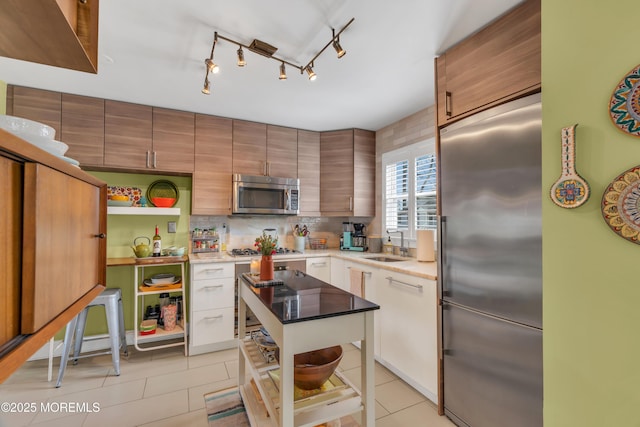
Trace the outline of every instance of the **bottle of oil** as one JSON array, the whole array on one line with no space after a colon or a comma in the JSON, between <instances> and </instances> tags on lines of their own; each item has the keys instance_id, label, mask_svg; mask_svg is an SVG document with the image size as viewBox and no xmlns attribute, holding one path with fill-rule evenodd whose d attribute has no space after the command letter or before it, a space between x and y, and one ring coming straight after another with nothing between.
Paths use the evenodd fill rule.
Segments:
<instances>
[{"instance_id":1,"label":"bottle of oil","mask_svg":"<svg viewBox=\"0 0 640 427\"><path fill-rule=\"evenodd\" d=\"M153 257L157 257L161 256L161 237L159 234L159 230L157 224L155 227L155 234L153 237L153 250L152 255Z\"/></svg>"}]
</instances>

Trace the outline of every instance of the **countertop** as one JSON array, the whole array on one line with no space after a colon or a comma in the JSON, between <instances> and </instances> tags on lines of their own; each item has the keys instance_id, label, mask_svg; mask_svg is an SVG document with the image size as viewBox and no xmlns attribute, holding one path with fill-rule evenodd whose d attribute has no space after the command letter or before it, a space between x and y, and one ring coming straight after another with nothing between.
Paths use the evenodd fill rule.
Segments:
<instances>
[{"instance_id":1,"label":"countertop","mask_svg":"<svg viewBox=\"0 0 640 427\"><path fill-rule=\"evenodd\" d=\"M419 262L414 258L408 257L404 258L390 254L390 257L403 260L396 262L384 262L367 259L373 257L387 255L382 253L360 252L353 252L343 251L336 249L327 249L325 250L307 250L303 253L299 254L275 255L273 260L299 259L303 259L315 257L324 257L328 256L355 262L374 267L411 275L432 280L437 280L437 262ZM226 262L241 263L250 263L251 257L234 257L225 253L220 255L203 254L189 254L189 262L193 264L204 263Z\"/></svg>"},{"instance_id":2,"label":"countertop","mask_svg":"<svg viewBox=\"0 0 640 427\"><path fill-rule=\"evenodd\" d=\"M260 300L277 318L283 324L307 321L379 309L378 305L301 272L292 270L274 272L274 280L284 283L278 285L263 287L255 287L250 284L248 279L243 276L243 285L252 291Z\"/></svg>"}]
</instances>

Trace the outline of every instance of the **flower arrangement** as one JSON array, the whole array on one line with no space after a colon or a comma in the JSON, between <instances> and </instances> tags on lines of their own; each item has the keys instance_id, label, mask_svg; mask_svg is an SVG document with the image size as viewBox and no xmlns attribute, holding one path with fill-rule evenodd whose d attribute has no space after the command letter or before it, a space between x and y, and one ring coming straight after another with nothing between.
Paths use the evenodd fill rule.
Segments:
<instances>
[{"instance_id":1,"label":"flower arrangement","mask_svg":"<svg viewBox=\"0 0 640 427\"><path fill-rule=\"evenodd\" d=\"M262 235L256 238L254 245L257 249L262 255L271 255L276 253L276 249L278 242L277 237L274 237L263 232Z\"/></svg>"}]
</instances>

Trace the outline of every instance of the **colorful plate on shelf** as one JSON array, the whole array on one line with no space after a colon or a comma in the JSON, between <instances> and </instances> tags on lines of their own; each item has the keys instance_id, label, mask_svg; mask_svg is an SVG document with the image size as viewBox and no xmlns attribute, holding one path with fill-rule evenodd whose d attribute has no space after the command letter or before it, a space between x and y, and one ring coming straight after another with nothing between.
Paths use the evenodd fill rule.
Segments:
<instances>
[{"instance_id":1,"label":"colorful plate on shelf","mask_svg":"<svg viewBox=\"0 0 640 427\"><path fill-rule=\"evenodd\" d=\"M633 243L640 244L640 166L636 166L622 173L612 182L606 188L603 195L601 206L604 219L612 230L617 234Z\"/></svg>"},{"instance_id":2,"label":"colorful plate on shelf","mask_svg":"<svg viewBox=\"0 0 640 427\"><path fill-rule=\"evenodd\" d=\"M124 205L125 206L129 206L140 207L140 199L142 196L142 190L139 188L133 187L111 186L107 186L107 196L116 195L121 195L128 196L131 202L132 200L134 204ZM111 206L124 206L122 205L108 205Z\"/></svg>"},{"instance_id":3,"label":"colorful plate on shelf","mask_svg":"<svg viewBox=\"0 0 640 427\"><path fill-rule=\"evenodd\" d=\"M175 198L174 206L178 202L179 196L179 192L177 186L173 182L166 180L157 180L150 185L147 190L146 195L147 200L152 203L153 198Z\"/></svg>"},{"instance_id":4,"label":"colorful plate on shelf","mask_svg":"<svg viewBox=\"0 0 640 427\"><path fill-rule=\"evenodd\" d=\"M130 200L122 201L120 200L107 200L107 206L116 207L131 207L134 201Z\"/></svg>"},{"instance_id":5,"label":"colorful plate on shelf","mask_svg":"<svg viewBox=\"0 0 640 427\"><path fill-rule=\"evenodd\" d=\"M627 74L618 84L611 97L609 107L609 112L614 124L623 131L634 136L640 136L640 65L638 65Z\"/></svg>"}]
</instances>

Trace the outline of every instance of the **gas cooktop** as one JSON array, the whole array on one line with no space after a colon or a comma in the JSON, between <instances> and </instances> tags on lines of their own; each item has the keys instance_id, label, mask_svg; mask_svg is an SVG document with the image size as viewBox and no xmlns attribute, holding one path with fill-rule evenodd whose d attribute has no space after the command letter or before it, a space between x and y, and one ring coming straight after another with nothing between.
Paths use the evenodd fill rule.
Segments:
<instances>
[{"instance_id":1,"label":"gas cooktop","mask_svg":"<svg viewBox=\"0 0 640 427\"><path fill-rule=\"evenodd\" d=\"M227 253L232 256L256 256L261 254L258 250L251 248L240 248L238 249L233 249ZM273 255L278 255L297 254L302 253L293 249L283 248L281 247L276 249L276 253Z\"/></svg>"}]
</instances>

